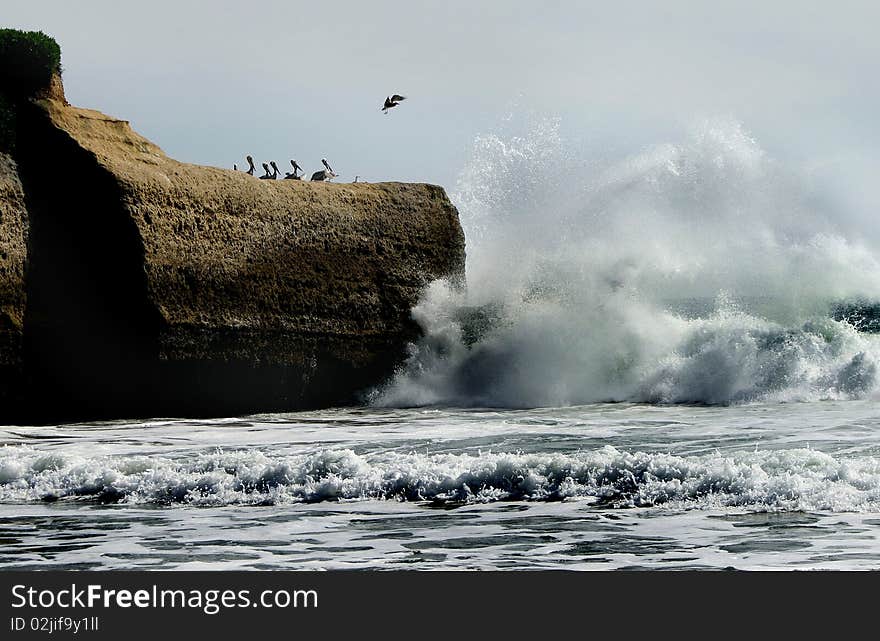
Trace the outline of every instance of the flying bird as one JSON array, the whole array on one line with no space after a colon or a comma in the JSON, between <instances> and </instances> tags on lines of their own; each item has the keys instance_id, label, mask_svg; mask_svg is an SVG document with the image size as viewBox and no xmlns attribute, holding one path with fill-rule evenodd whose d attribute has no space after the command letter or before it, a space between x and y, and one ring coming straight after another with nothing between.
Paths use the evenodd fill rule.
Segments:
<instances>
[{"instance_id":1,"label":"flying bird","mask_svg":"<svg viewBox=\"0 0 880 641\"><path fill-rule=\"evenodd\" d=\"M386 97L383 107L382 106L381 111L387 115L389 109L395 107L402 101L406 99L406 96L395 94L389 97Z\"/></svg>"}]
</instances>

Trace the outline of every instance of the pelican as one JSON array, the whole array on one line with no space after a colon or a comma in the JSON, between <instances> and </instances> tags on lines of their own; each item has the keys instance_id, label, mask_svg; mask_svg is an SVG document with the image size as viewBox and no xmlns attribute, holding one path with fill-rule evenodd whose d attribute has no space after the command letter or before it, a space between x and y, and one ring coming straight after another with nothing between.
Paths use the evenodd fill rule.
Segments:
<instances>
[{"instance_id":1,"label":"pelican","mask_svg":"<svg viewBox=\"0 0 880 641\"><path fill-rule=\"evenodd\" d=\"M272 175L270 173L268 164L264 162L263 164L262 162L262 168L263 166L265 172L264 175L263 175L258 178L263 179L272 179Z\"/></svg>"},{"instance_id":2,"label":"pelican","mask_svg":"<svg viewBox=\"0 0 880 641\"><path fill-rule=\"evenodd\" d=\"M331 174L335 177L336 174L334 173L327 160L323 158L322 157L321 161L324 166L330 174Z\"/></svg>"},{"instance_id":3,"label":"pelican","mask_svg":"<svg viewBox=\"0 0 880 641\"><path fill-rule=\"evenodd\" d=\"M387 115L389 109L396 107L402 101L406 99L406 97L398 94L393 94L395 95L386 98L383 106L380 110Z\"/></svg>"},{"instance_id":4,"label":"pelican","mask_svg":"<svg viewBox=\"0 0 880 641\"><path fill-rule=\"evenodd\" d=\"M285 179L289 179L300 180L301 176L297 174L300 172L304 173L302 169L295 160L291 159L290 162L292 166L294 172L285 174Z\"/></svg>"},{"instance_id":5,"label":"pelican","mask_svg":"<svg viewBox=\"0 0 880 641\"><path fill-rule=\"evenodd\" d=\"M310 180L313 181L328 181L337 176L332 170L321 170L313 173Z\"/></svg>"},{"instance_id":6,"label":"pelican","mask_svg":"<svg viewBox=\"0 0 880 641\"><path fill-rule=\"evenodd\" d=\"M255 170L254 163L252 158L249 154L246 158L247 162L248 162L249 168L246 173L249 175L254 175Z\"/></svg>"},{"instance_id":7,"label":"pelican","mask_svg":"<svg viewBox=\"0 0 880 641\"><path fill-rule=\"evenodd\" d=\"M270 164L273 170L272 179L277 179L280 173L280 172L275 162L276 161L270 161Z\"/></svg>"}]
</instances>

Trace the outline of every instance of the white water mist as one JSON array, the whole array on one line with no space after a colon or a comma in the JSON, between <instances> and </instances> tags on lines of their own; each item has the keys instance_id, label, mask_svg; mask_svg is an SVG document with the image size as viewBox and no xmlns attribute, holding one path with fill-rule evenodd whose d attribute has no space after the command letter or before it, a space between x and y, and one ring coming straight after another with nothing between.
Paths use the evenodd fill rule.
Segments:
<instances>
[{"instance_id":1,"label":"white water mist","mask_svg":"<svg viewBox=\"0 0 880 641\"><path fill-rule=\"evenodd\" d=\"M409 362L372 400L379 405L451 404L514 407L564 405L606 401L727 403L731 402L864 397L876 389L877 340L827 316L831 303L856 297L880 299L880 263L874 249L844 223L845 213L814 193L804 177L771 159L737 121L721 119L697 123L678 144L659 144L633 156L611 161L588 161L566 146L557 120L537 120L518 130L509 121L503 133L478 137L453 196L461 215L468 244L468 291L462 294L435 282L412 313L425 330L425 339L412 346Z\"/></svg>"}]
</instances>

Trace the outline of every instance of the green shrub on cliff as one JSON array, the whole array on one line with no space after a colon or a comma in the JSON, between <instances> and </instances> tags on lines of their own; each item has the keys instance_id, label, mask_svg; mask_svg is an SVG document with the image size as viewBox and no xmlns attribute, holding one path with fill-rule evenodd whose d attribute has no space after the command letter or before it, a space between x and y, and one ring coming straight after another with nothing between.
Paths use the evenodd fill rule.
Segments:
<instances>
[{"instance_id":1,"label":"green shrub on cliff","mask_svg":"<svg viewBox=\"0 0 880 641\"><path fill-rule=\"evenodd\" d=\"M48 86L53 73L61 73L61 54L60 47L54 39L41 32L0 29L0 151L10 152L14 149L15 135L15 104L20 100L31 96L39 90Z\"/></svg>"},{"instance_id":2,"label":"green shrub on cliff","mask_svg":"<svg viewBox=\"0 0 880 641\"><path fill-rule=\"evenodd\" d=\"M61 71L61 49L54 39L41 32L0 29L0 91L13 99L32 95L38 90L48 86L53 73Z\"/></svg>"}]
</instances>

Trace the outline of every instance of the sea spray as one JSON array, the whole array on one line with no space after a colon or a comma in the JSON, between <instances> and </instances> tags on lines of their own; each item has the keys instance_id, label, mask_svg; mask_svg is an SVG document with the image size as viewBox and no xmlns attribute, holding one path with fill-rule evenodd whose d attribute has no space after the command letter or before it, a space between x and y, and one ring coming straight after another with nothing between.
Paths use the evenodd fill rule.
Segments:
<instances>
[{"instance_id":1,"label":"sea spray","mask_svg":"<svg viewBox=\"0 0 880 641\"><path fill-rule=\"evenodd\" d=\"M738 122L722 119L697 123L679 144L661 144L616 162L579 162L561 138L558 120L530 122L524 132L479 136L453 197L460 210L468 244L468 292L458 293L439 282L429 287L413 314L425 331L425 338L412 346L409 361L393 380L371 394L373 404L391 406L438 404L507 407L555 406L607 401L726 404L735 402L861 398L877 388L878 340L827 316L835 302L853 298L880 300L880 267L876 252L863 237L844 235L837 227L844 214L815 196L802 178L768 156Z\"/></svg>"}]
</instances>

